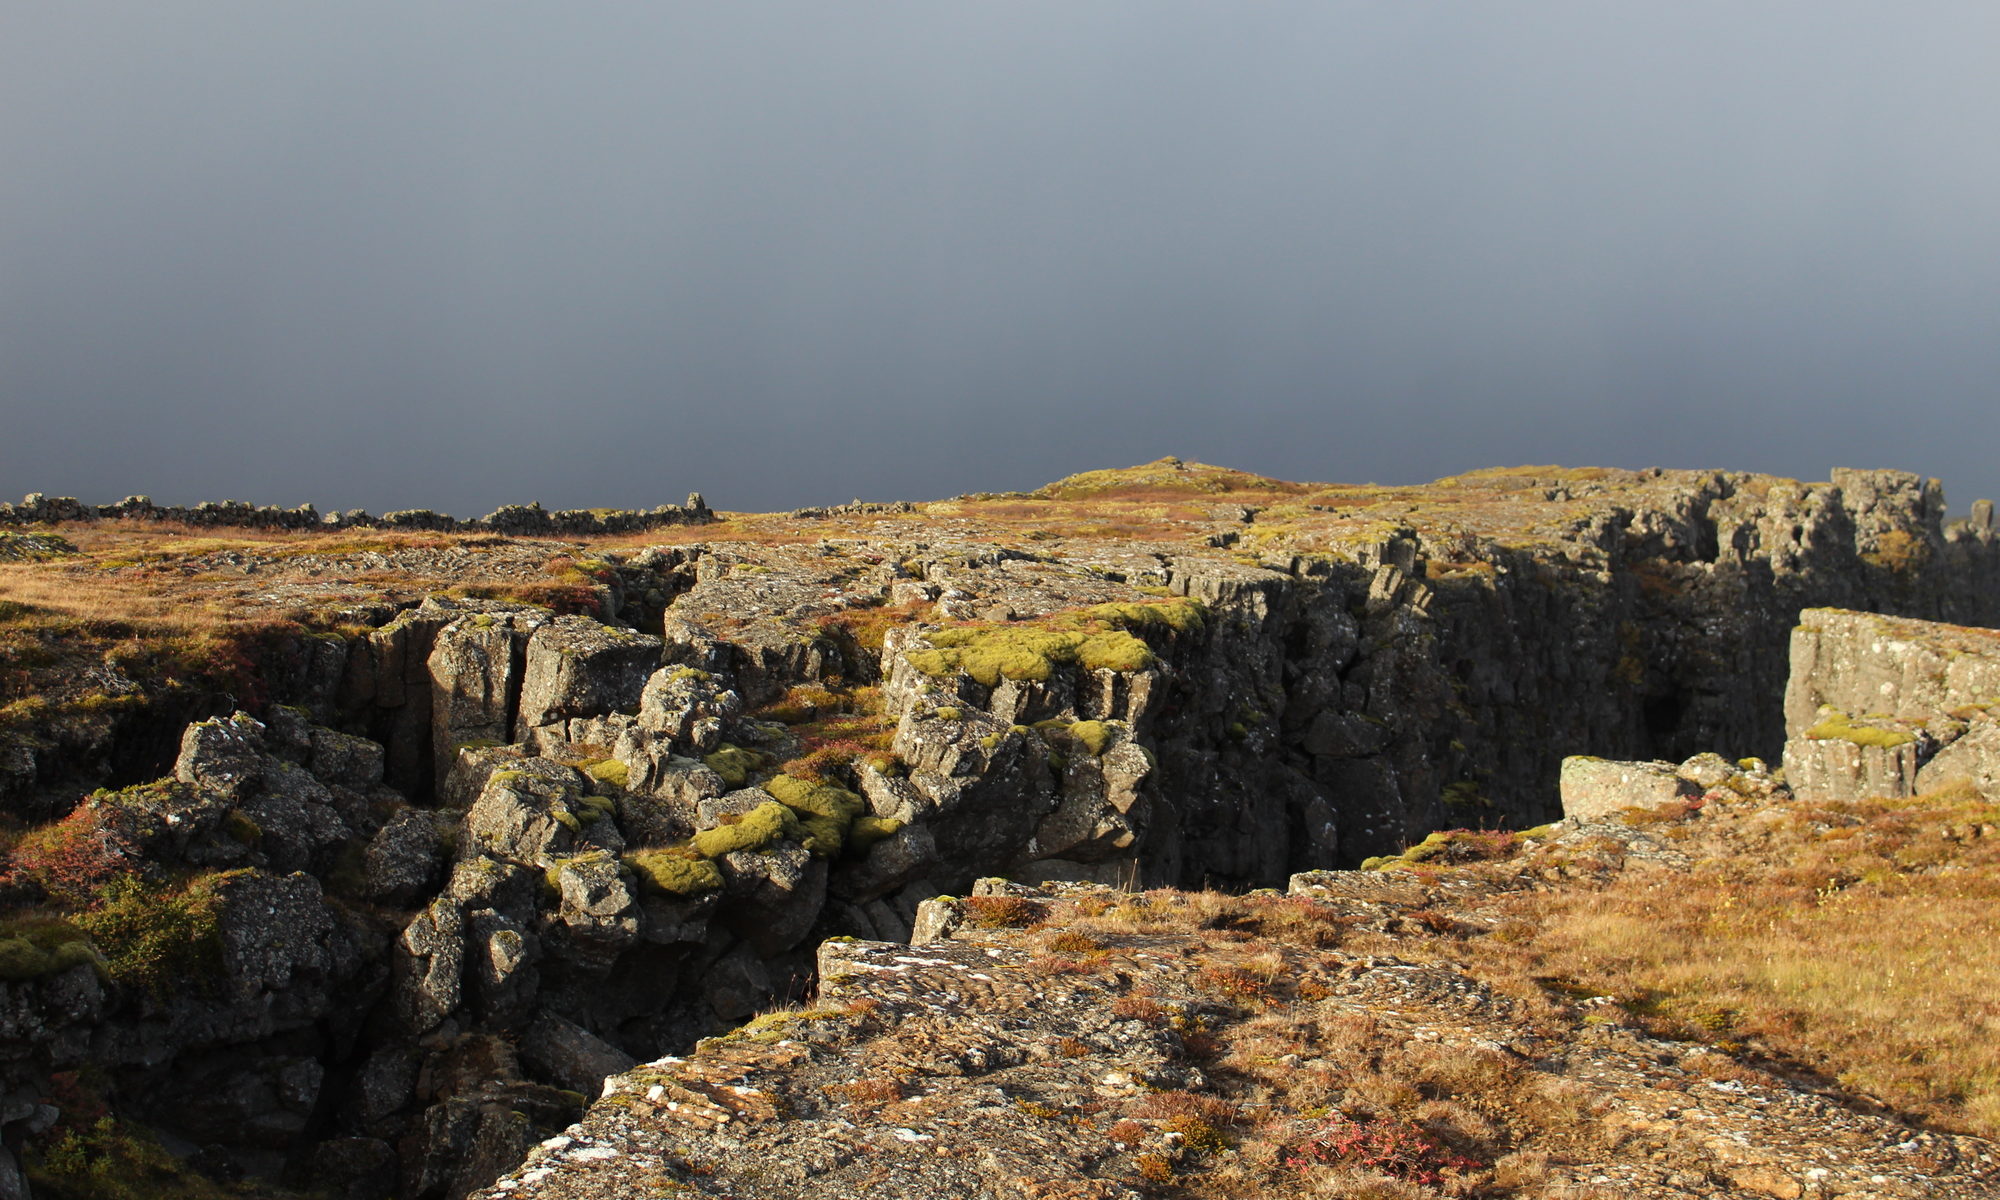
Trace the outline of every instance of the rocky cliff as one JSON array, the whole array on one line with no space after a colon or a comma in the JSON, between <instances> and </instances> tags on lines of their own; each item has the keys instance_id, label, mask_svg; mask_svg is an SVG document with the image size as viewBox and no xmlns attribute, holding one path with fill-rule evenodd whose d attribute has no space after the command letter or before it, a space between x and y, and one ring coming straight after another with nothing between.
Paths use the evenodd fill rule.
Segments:
<instances>
[{"instance_id":1,"label":"rocky cliff","mask_svg":"<svg viewBox=\"0 0 2000 1200\"><path fill-rule=\"evenodd\" d=\"M465 1195L575 1118L605 1075L678 1050L813 984L816 947L831 935L906 941L924 900L1000 872L1029 883L1251 887L1399 851L1437 827L1529 825L1557 815L1557 768L1567 754L1678 758L1712 745L1776 755L1787 639L1802 607L1831 604L1971 622L2000 620L2000 554L1987 516L1945 528L1936 484L1888 472L1840 472L1826 485L1713 473L1531 471L1474 475L1417 489L1314 489L1169 461L1016 495L721 520L667 546L567 545L502 538L347 545L258 541L127 560L123 517L103 515L35 571L109 590L139 585L225 592L237 608L332 614L301 631L267 630L246 682L199 693L224 710L180 732L171 778L104 793L71 811L77 781L143 779L142 764L110 755L165 717L145 661L108 648L89 685L40 710L7 706L7 799L20 812L61 822L21 833L10 852L11 950L0 980L8 1022L9 1143L46 1125L53 1081L89 1068L92 1089L221 1168L314 1182L352 1197ZM509 599L552 571L567 583L554 609ZM63 626L37 646L89 646L90 626ZM53 648L35 683L84 674Z\"/></svg>"}]
</instances>

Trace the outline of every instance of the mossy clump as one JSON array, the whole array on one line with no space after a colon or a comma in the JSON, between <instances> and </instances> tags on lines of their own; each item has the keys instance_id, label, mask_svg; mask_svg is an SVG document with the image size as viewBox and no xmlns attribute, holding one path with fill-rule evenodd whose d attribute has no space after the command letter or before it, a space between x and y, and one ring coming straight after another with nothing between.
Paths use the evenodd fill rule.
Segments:
<instances>
[{"instance_id":1,"label":"mossy clump","mask_svg":"<svg viewBox=\"0 0 2000 1200\"><path fill-rule=\"evenodd\" d=\"M103 960L85 932L70 922L52 917L23 917L0 923L0 980L20 981L44 977L86 963L103 968Z\"/></svg>"},{"instance_id":2,"label":"mossy clump","mask_svg":"<svg viewBox=\"0 0 2000 1200\"><path fill-rule=\"evenodd\" d=\"M1830 708L1822 709L1819 721L1805 732L1805 737L1814 740L1843 740L1862 746L1890 749L1916 741L1915 735L1901 729L1886 729L1872 726L1855 724L1847 714Z\"/></svg>"},{"instance_id":3,"label":"mossy clump","mask_svg":"<svg viewBox=\"0 0 2000 1200\"><path fill-rule=\"evenodd\" d=\"M948 628L928 634L929 649L910 652L907 660L920 671L936 677L962 672L986 687L997 686L1001 679L1045 682L1057 667L1075 664L1091 670L1138 671L1154 665L1157 660L1150 646L1131 631L1164 630L1183 632L1199 629L1206 616L1200 603L1178 600L1158 603L1113 603L1056 616L1035 624L975 624Z\"/></svg>"},{"instance_id":4,"label":"mossy clump","mask_svg":"<svg viewBox=\"0 0 2000 1200\"><path fill-rule=\"evenodd\" d=\"M222 968L222 948L219 924L221 902L214 885L226 874L196 880L178 888L151 883L131 875L114 881L103 889L99 906L74 917L75 924L91 936L104 953L107 973L117 982L165 996L169 988L183 988L191 981L212 980Z\"/></svg>"},{"instance_id":5,"label":"mossy clump","mask_svg":"<svg viewBox=\"0 0 2000 1200\"><path fill-rule=\"evenodd\" d=\"M732 822L695 834L688 844L703 858L713 858L735 851L760 849L782 839L803 840L806 835L792 809L774 800L759 805Z\"/></svg>"},{"instance_id":6,"label":"mossy clump","mask_svg":"<svg viewBox=\"0 0 2000 1200\"><path fill-rule=\"evenodd\" d=\"M590 764L584 768L586 774L597 781L622 789L629 785L630 771L629 765L615 758L607 758Z\"/></svg>"},{"instance_id":7,"label":"mossy clump","mask_svg":"<svg viewBox=\"0 0 2000 1200\"><path fill-rule=\"evenodd\" d=\"M1086 720L1069 725L1067 732L1094 756L1101 756L1110 743L1114 735L1113 727L1102 721Z\"/></svg>"},{"instance_id":8,"label":"mossy clump","mask_svg":"<svg viewBox=\"0 0 2000 1200\"><path fill-rule=\"evenodd\" d=\"M958 721L963 719L963 713L960 708L953 706L943 706L936 709L934 713L935 720Z\"/></svg>"},{"instance_id":9,"label":"mossy clump","mask_svg":"<svg viewBox=\"0 0 2000 1200\"><path fill-rule=\"evenodd\" d=\"M833 784L780 775L765 783L763 788L794 813L805 834L805 845L819 857L837 856L844 848L849 830L857 818L867 811L866 802L856 793Z\"/></svg>"},{"instance_id":10,"label":"mossy clump","mask_svg":"<svg viewBox=\"0 0 2000 1200\"><path fill-rule=\"evenodd\" d=\"M848 847L857 854L864 853L876 843L900 831L906 823L899 819L866 815L857 818L848 831Z\"/></svg>"},{"instance_id":11,"label":"mossy clump","mask_svg":"<svg viewBox=\"0 0 2000 1200\"><path fill-rule=\"evenodd\" d=\"M755 774L765 769L770 763L769 757L757 751L724 743L703 759L704 763L719 776L732 788L740 788L746 785Z\"/></svg>"},{"instance_id":12,"label":"mossy clump","mask_svg":"<svg viewBox=\"0 0 2000 1200\"><path fill-rule=\"evenodd\" d=\"M1107 603L1085 610L1088 618L1131 629L1167 629L1183 634L1197 632L1205 626L1207 612L1200 602L1187 599L1176 599L1161 603Z\"/></svg>"},{"instance_id":13,"label":"mossy clump","mask_svg":"<svg viewBox=\"0 0 2000 1200\"><path fill-rule=\"evenodd\" d=\"M621 859L632 871L644 890L680 898L691 897L720 889L724 885L721 872L714 862L700 856L689 846L633 852Z\"/></svg>"},{"instance_id":14,"label":"mossy clump","mask_svg":"<svg viewBox=\"0 0 2000 1200\"><path fill-rule=\"evenodd\" d=\"M263 836L262 826L241 809L231 809L223 816L222 829L231 839L247 847L254 847L260 844Z\"/></svg>"},{"instance_id":15,"label":"mossy clump","mask_svg":"<svg viewBox=\"0 0 2000 1200\"><path fill-rule=\"evenodd\" d=\"M52 1134L47 1143L30 1151L23 1164L35 1194L62 1200L227 1200L247 1194L237 1187L219 1184L183 1163L140 1127L107 1115L85 1128L63 1128Z\"/></svg>"}]
</instances>

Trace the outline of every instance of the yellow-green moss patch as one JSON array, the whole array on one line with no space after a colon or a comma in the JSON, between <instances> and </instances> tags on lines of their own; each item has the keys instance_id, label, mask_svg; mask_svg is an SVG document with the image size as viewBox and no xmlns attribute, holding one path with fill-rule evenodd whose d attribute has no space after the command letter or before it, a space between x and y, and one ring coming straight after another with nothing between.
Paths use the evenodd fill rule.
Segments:
<instances>
[{"instance_id":1,"label":"yellow-green moss patch","mask_svg":"<svg viewBox=\"0 0 2000 1200\"><path fill-rule=\"evenodd\" d=\"M698 854L705 858L713 858L733 851L761 849L780 839L803 840L805 833L791 808L775 800L759 805L733 822L695 834L689 843Z\"/></svg>"},{"instance_id":2,"label":"yellow-green moss patch","mask_svg":"<svg viewBox=\"0 0 2000 1200\"><path fill-rule=\"evenodd\" d=\"M769 765L769 758L760 752L724 743L703 759L704 763L713 770L732 788L744 787L754 775Z\"/></svg>"},{"instance_id":3,"label":"yellow-green moss patch","mask_svg":"<svg viewBox=\"0 0 2000 1200\"><path fill-rule=\"evenodd\" d=\"M1068 727L1068 733L1079 742L1094 756L1100 756L1110 743L1114 735L1112 727L1102 721L1088 720L1074 723Z\"/></svg>"},{"instance_id":4,"label":"yellow-green moss patch","mask_svg":"<svg viewBox=\"0 0 2000 1200\"><path fill-rule=\"evenodd\" d=\"M866 803L859 795L833 784L780 775L765 783L764 788L795 814L805 834L805 843L815 854L825 857L837 856L844 847L849 829L857 817L866 811Z\"/></svg>"},{"instance_id":5,"label":"yellow-green moss patch","mask_svg":"<svg viewBox=\"0 0 2000 1200\"><path fill-rule=\"evenodd\" d=\"M721 872L714 862L698 856L689 845L671 848L640 851L624 856L623 861L632 871L644 890L677 897L691 897L720 889L724 885Z\"/></svg>"},{"instance_id":6,"label":"yellow-green moss patch","mask_svg":"<svg viewBox=\"0 0 2000 1200\"><path fill-rule=\"evenodd\" d=\"M1824 717L1804 733L1806 738L1817 740L1841 740L1864 746L1890 749L1916 741L1915 736L1907 731L1855 724L1847 714L1829 708Z\"/></svg>"}]
</instances>

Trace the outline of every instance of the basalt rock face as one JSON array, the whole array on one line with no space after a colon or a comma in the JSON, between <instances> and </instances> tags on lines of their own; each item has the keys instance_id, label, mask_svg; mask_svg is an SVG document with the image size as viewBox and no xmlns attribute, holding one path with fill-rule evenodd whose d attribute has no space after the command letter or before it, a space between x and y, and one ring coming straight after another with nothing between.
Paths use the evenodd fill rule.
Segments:
<instances>
[{"instance_id":1,"label":"basalt rock face","mask_svg":"<svg viewBox=\"0 0 2000 1200\"><path fill-rule=\"evenodd\" d=\"M1907 797L1955 784L2000 797L2000 632L1830 609L1803 612L1792 636L1792 669L1785 702L1788 736L1784 754L1786 773L1797 793L1809 799L1849 800L1872 796Z\"/></svg>"}]
</instances>

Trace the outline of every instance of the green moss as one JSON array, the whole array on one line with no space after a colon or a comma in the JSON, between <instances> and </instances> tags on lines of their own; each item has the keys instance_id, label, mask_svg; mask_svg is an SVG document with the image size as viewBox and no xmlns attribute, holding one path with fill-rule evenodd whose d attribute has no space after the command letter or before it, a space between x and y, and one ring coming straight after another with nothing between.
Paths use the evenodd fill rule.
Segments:
<instances>
[{"instance_id":1,"label":"green moss","mask_svg":"<svg viewBox=\"0 0 2000 1200\"><path fill-rule=\"evenodd\" d=\"M1179 599L1162 603L1113 603L1096 606L1085 611L1090 618L1130 628L1147 629L1169 629L1177 633L1197 632L1205 626L1207 612L1199 601Z\"/></svg>"},{"instance_id":2,"label":"green moss","mask_svg":"<svg viewBox=\"0 0 2000 1200\"><path fill-rule=\"evenodd\" d=\"M1491 804L1483 795L1477 782L1469 780L1460 780L1444 786L1442 790L1442 800L1447 808L1457 810L1492 808Z\"/></svg>"},{"instance_id":3,"label":"green moss","mask_svg":"<svg viewBox=\"0 0 2000 1200\"><path fill-rule=\"evenodd\" d=\"M85 932L69 922L55 918L26 917L0 922L0 980L17 981L39 978L87 963L103 967L103 961Z\"/></svg>"},{"instance_id":4,"label":"green moss","mask_svg":"<svg viewBox=\"0 0 2000 1200\"><path fill-rule=\"evenodd\" d=\"M579 804L581 819L586 823L594 823L598 821L616 818L616 802L612 797L597 795L588 795L580 799Z\"/></svg>"},{"instance_id":5,"label":"green moss","mask_svg":"<svg viewBox=\"0 0 2000 1200\"><path fill-rule=\"evenodd\" d=\"M689 844L703 858L713 858L732 851L760 849L780 839L803 840L805 833L792 809L776 800L759 805L734 822L695 834Z\"/></svg>"},{"instance_id":6,"label":"green moss","mask_svg":"<svg viewBox=\"0 0 2000 1200\"><path fill-rule=\"evenodd\" d=\"M817 855L828 858L837 855L844 849L849 829L867 807L863 798L848 790L832 784L779 775L764 784L764 788L795 813L805 834L805 844Z\"/></svg>"},{"instance_id":7,"label":"green moss","mask_svg":"<svg viewBox=\"0 0 2000 1200\"><path fill-rule=\"evenodd\" d=\"M1142 640L1123 630L1117 630L1090 636L1078 647L1076 659L1085 669L1133 672L1153 666L1158 661L1150 647Z\"/></svg>"},{"instance_id":8,"label":"green moss","mask_svg":"<svg viewBox=\"0 0 2000 1200\"><path fill-rule=\"evenodd\" d=\"M768 756L756 751L724 743L712 753L704 757L704 763L713 770L732 788L744 787L756 773L766 768L770 762Z\"/></svg>"},{"instance_id":9,"label":"green moss","mask_svg":"<svg viewBox=\"0 0 2000 1200\"><path fill-rule=\"evenodd\" d=\"M75 916L75 923L91 936L104 953L108 975L115 981L162 995L193 980L211 980L221 970L220 903L213 884L224 876L213 876L176 888L147 883L132 875L105 886L100 906Z\"/></svg>"},{"instance_id":10,"label":"green moss","mask_svg":"<svg viewBox=\"0 0 2000 1200\"><path fill-rule=\"evenodd\" d=\"M625 856L623 861L633 872L644 890L676 897L690 897L721 889L724 881L717 865L710 860L696 856L689 846L659 850L640 851Z\"/></svg>"},{"instance_id":11,"label":"green moss","mask_svg":"<svg viewBox=\"0 0 2000 1200\"><path fill-rule=\"evenodd\" d=\"M1090 720L1077 722L1068 727L1068 733L1079 742L1094 756L1100 756L1110 743L1114 735L1112 727L1101 721Z\"/></svg>"},{"instance_id":12,"label":"green moss","mask_svg":"<svg viewBox=\"0 0 2000 1200\"><path fill-rule=\"evenodd\" d=\"M222 829L229 837L243 845L253 847L261 843L263 830L257 822L239 809L232 809L223 816Z\"/></svg>"},{"instance_id":13,"label":"green moss","mask_svg":"<svg viewBox=\"0 0 2000 1200\"><path fill-rule=\"evenodd\" d=\"M978 739L978 743L981 748L989 753L995 750L1003 739L1003 735L997 731L982 736Z\"/></svg>"},{"instance_id":14,"label":"green moss","mask_svg":"<svg viewBox=\"0 0 2000 1200\"><path fill-rule=\"evenodd\" d=\"M935 719L949 721L960 721L963 717L963 713L959 708L950 706L936 708L934 715Z\"/></svg>"},{"instance_id":15,"label":"green moss","mask_svg":"<svg viewBox=\"0 0 2000 1200\"><path fill-rule=\"evenodd\" d=\"M1805 732L1805 737L1814 740L1842 740L1862 746L1890 749L1916 741L1914 735L1903 730L1887 729L1854 724L1846 714L1835 710L1827 710L1826 716Z\"/></svg>"},{"instance_id":16,"label":"green moss","mask_svg":"<svg viewBox=\"0 0 2000 1200\"><path fill-rule=\"evenodd\" d=\"M237 1187L221 1185L182 1163L140 1127L107 1115L87 1128L64 1128L26 1156L23 1164L35 1194L55 1200L227 1200L249 1194Z\"/></svg>"},{"instance_id":17,"label":"green moss","mask_svg":"<svg viewBox=\"0 0 2000 1200\"><path fill-rule=\"evenodd\" d=\"M864 853L876 843L900 831L906 823L899 819L863 815L854 821L848 832L848 845L857 853Z\"/></svg>"}]
</instances>

